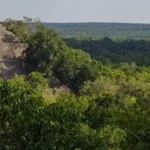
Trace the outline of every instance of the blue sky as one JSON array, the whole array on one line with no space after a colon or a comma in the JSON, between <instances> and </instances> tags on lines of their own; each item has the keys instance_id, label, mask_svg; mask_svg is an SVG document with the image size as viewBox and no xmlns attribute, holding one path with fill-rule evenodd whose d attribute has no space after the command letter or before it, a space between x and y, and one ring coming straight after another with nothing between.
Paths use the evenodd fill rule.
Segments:
<instances>
[{"instance_id":1,"label":"blue sky","mask_svg":"<svg viewBox=\"0 0 150 150\"><path fill-rule=\"evenodd\" d=\"M20 19L24 16L33 17L39 17L42 21L51 22L119 22L140 23L150 23L150 0L0 0L0 20L4 20L7 18Z\"/></svg>"}]
</instances>

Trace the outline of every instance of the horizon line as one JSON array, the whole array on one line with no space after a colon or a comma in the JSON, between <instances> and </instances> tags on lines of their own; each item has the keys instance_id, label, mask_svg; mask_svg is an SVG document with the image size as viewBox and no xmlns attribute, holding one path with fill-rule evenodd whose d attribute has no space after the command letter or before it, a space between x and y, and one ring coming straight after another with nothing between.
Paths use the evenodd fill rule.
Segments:
<instances>
[{"instance_id":1,"label":"horizon line","mask_svg":"<svg viewBox=\"0 0 150 150\"><path fill-rule=\"evenodd\" d=\"M63 23L61 24L65 23L63 24L68 23L106 23L121 24L144 24L149 25L150 23L150 22L130 22L116 21L46 21L42 20L39 18L40 19L42 23ZM21 19L17 19L11 18L9 19L18 20L23 20L23 18ZM5 20L1 20L0 18L0 22L4 22L6 19Z\"/></svg>"},{"instance_id":2,"label":"horizon line","mask_svg":"<svg viewBox=\"0 0 150 150\"><path fill-rule=\"evenodd\" d=\"M76 22L72 21L68 21L64 22L59 21L61 22L55 22L51 21L53 22L49 21L42 21L42 23L63 23L61 24L65 23L63 24L68 23L107 23L120 24L143 24L150 25L150 21L149 23L137 22L103 22L89 21L84 21L86 22L82 21L84 22L80 21L74 21Z\"/></svg>"}]
</instances>

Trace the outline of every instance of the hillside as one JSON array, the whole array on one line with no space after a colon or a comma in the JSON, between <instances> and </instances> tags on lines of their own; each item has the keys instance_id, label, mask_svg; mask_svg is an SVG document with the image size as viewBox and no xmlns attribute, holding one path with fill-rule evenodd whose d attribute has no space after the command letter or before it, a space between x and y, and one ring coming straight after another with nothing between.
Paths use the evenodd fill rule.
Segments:
<instances>
[{"instance_id":1,"label":"hillside","mask_svg":"<svg viewBox=\"0 0 150 150\"><path fill-rule=\"evenodd\" d=\"M145 61L149 50L149 42L140 41L136 41L115 42L108 38L106 38L101 41L92 40L86 41L70 41L74 46L78 46L78 50L73 47L68 47L64 40L53 30L41 25L36 26L36 31L30 30L34 25L29 17L22 21L18 21L12 20L5 23L8 30L13 32L20 39L29 45L26 51L26 64L31 73L25 76L15 76L9 80L4 80L4 75L9 76L9 72L14 73L18 70L23 71L19 68L24 68L21 63L24 59L23 53L23 49L17 49L17 46L23 44L11 33L6 31L5 28L1 27L1 52L1 63L10 67L8 70L3 65L3 77L0 81L0 150L21 150L25 149L34 150L38 149L41 150L106 150L150 150L150 96L150 70L146 63L141 65L137 63L139 59L134 60L132 56L135 58L140 54L139 58L143 57ZM106 59L106 62L102 64L96 56L102 56L106 58L113 58L114 61ZM127 56L131 61L123 62ZM95 50L101 53L94 53ZM117 56L122 56L119 60ZM29 20L31 23L24 22ZM90 53L94 55L91 58ZM101 51L102 47L106 48ZM98 60L91 59L94 57ZM54 90L55 86L59 87ZM13 64L14 61L18 64ZM14 49L12 45L16 46ZM85 53L82 48L86 51Z\"/></svg>"},{"instance_id":2,"label":"hillside","mask_svg":"<svg viewBox=\"0 0 150 150\"><path fill-rule=\"evenodd\" d=\"M13 77L15 74L22 75L27 74L29 73L29 69L28 72L25 63L26 65L25 55L27 47L28 49L28 44L24 43L21 42L16 35L15 35L11 32L6 30L6 28L1 25L0 26L0 63L1 77L5 79L9 79ZM65 85L57 78L56 77L52 77L48 79L47 78L48 83L53 90L61 92L61 91L66 92L70 92L70 89Z\"/></svg>"}]
</instances>

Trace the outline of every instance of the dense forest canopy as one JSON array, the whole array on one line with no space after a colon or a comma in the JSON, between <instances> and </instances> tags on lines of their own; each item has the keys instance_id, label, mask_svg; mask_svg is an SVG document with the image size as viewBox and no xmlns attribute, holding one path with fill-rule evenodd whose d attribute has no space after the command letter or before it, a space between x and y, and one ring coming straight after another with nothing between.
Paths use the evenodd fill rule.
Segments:
<instances>
[{"instance_id":1,"label":"dense forest canopy","mask_svg":"<svg viewBox=\"0 0 150 150\"><path fill-rule=\"evenodd\" d=\"M46 27L52 28L54 29L65 38L79 38L90 39L88 38L96 39L100 39L106 37L108 37L114 40L126 40L130 39L139 40L150 40L150 24L141 24L115 23L96 23L93 22L89 23L44 23Z\"/></svg>"},{"instance_id":2,"label":"dense forest canopy","mask_svg":"<svg viewBox=\"0 0 150 150\"><path fill-rule=\"evenodd\" d=\"M94 40L78 39L72 38L64 39L69 47L71 47L77 49L81 49L91 54L91 57L102 62L103 64L107 64L114 63L112 64L127 63L125 62L130 63L134 62L135 63L139 66L150 66L150 41L140 40L130 40L118 41L114 41L107 37L100 40Z\"/></svg>"},{"instance_id":3,"label":"dense forest canopy","mask_svg":"<svg viewBox=\"0 0 150 150\"><path fill-rule=\"evenodd\" d=\"M131 63L116 59L116 54L121 54L120 49L127 49L129 57L135 55L131 52L137 48L136 53L140 53L140 44L144 43L146 53L149 48L149 43L145 42L139 44L134 41L125 41L120 43L116 43L108 38L98 41L84 41L84 44L76 39L69 39L66 44L64 40L52 29L47 28L40 23L36 24L26 18L24 21L7 20L4 25L15 34L24 42L28 42L29 46L26 52L26 60L27 66L31 73L27 75L20 76L16 75L11 79L7 80L0 79L0 149L9 150L22 150L20 149L35 150L37 149L42 150L150 150L150 72L149 67L142 65L140 66L136 65L138 61L131 58ZM51 78L54 75L72 90L69 92L62 92L53 90L47 82L47 78ZM106 54L98 50L99 46L102 49L102 45L108 49L111 56L110 63L105 63L98 59ZM93 47L96 46L99 53L95 54ZM34 25L34 31L29 29L30 25ZM121 59L128 57L125 54ZM132 49L133 42L135 47ZM30 21L27 24L26 20ZM147 56L145 54L144 60ZM69 44L72 48L68 47ZM88 54L91 53L92 57Z\"/></svg>"},{"instance_id":4,"label":"dense forest canopy","mask_svg":"<svg viewBox=\"0 0 150 150\"><path fill-rule=\"evenodd\" d=\"M137 24L117 23L45 23L46 27L50 27L56 29L57 32L62 35L68 46L77 49L81 49L90 54L92 58L102 62L103 64L107 64L114 63L112 64L125 63L130 63L134 62L135 63L139 66L149 66L150 64L150 25L148 24Z\"/></svg>"}]
</instances>

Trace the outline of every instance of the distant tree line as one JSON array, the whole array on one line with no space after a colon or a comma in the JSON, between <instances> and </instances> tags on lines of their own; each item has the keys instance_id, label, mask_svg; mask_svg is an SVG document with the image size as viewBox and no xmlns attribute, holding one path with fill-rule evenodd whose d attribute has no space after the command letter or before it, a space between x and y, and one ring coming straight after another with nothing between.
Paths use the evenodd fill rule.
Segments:
<instances>
[{"instance_id":1,"label":"distant tree line","mask_svg":"<svg viewBox=\"0 0 150 150\"><path fill-rule=\"evenodd\" d=\"M90 22L92 23L44 23L46 27L55 29L55 30L65 38L70 38L74 37L75 38L90 39L88 38L96 40L97 39L101 39L105 37L108 37L114 40L122 40L120 41L127 40L133 40L131 39L138 40L150 40L150 24L138 24L120 23L94 23Z\"/></svg>"}]
</instances>

